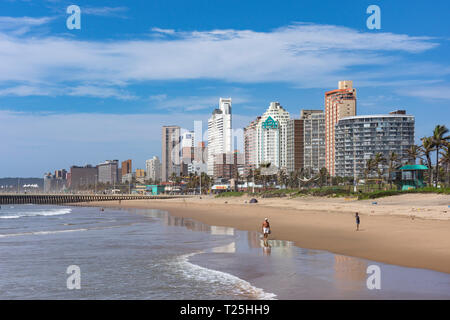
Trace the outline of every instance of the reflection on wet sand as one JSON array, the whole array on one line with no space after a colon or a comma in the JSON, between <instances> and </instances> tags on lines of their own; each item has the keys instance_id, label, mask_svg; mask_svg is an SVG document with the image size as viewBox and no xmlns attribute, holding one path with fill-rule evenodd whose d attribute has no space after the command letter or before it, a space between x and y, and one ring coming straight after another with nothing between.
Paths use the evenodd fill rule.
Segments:
<instances>
[{"instance_id":1,"label":"reflection on wet sand","mask_svg":"<svg viewBox=\"0 0 450 320\"><path fill-rule=\"evenodd\" d=\"M216 247L211 250L211 252L216 253L235 253L236 251L236 244L237 243L233 242L227 245Z\"/></svg>"},{"instance_id":2,"label":"reflection on wet sand","mask_svg":"<svg viewBox=\"0 0 450 320\"><path fill-rule=\"evenodd\" d=\"M156 210L148 210L145 215L160 219L164 222L165 225L170 226L184 227L191 231L202 232L207 232L213 235L229 235L233 236L235 233L235 229L230 227L216 226L210 226L200 222L195 221L189 218L187 218L172 216L167 212Z\"/></svg>"},{"instance_id":3,"label":"reflection on wet sand","mask_svg":"<svg viewBox=\"0 0 450 320\"><path fill-rule=\"evenodd\" d=\"M340 289L352 290L359 290L366 286L366 282L367 276L366 272L367 268L367 263L363 260L352 257L345 256L339 255L334 255L334 275L335 283L336 287Z\"/></svg>"},{"instance_id":4,"label":"reflection on wet sand","mask_svg":"<svg viewBox=\"0 0 450 320\"><path fill-rule=\"evenodd\" d=\"M235 232L234 228L219 226L211 226L211 234L214 235L229 235L233 236L235 233Z\"/></svg>"},{"instance_id":5,"label":"reflection on wet sand","mask_svg":"<svg viewBox=\"0 0 450 320\"><path fill-rule=\"evenodd\" d=\"M263 255L270 256L271 252L271 246L270 246L268 241L266 240L264 240L263 243Z\"/></svg>"}]
</instances>

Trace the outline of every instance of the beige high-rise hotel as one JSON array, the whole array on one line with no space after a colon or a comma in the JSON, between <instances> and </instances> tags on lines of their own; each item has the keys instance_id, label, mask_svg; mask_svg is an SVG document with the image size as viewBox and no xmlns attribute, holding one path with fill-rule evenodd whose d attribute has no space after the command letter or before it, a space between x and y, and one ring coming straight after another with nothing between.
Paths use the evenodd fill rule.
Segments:
<instances>
[{"instance_id":1,"label":"beige high-rise hotel","mask_svg":"<svg viewBox=\"0 0 450 320\"><path fill-rule=\"evenodd\" d=\"M326 167L328 172L331 176L335 176L336 173L335 168L335 126L339 120L342 118L356 115L356 89L353 88L353 81L339 81L338 89L326 92L325 95L325 115L326 137L325 146L326 144Z\"/></svg>"}]
</instances>

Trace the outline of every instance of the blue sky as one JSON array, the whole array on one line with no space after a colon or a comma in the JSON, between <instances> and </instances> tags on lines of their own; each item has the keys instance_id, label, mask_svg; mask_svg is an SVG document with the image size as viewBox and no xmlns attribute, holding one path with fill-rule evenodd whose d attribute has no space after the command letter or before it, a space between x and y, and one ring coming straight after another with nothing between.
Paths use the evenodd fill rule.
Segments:
<instances>
[{"instance_id":1,"label":"blue sky","mask_svg":"<svg viewBox=\"0 0 450 320\"><path fill-rule=\"evenodd\" d=\"M0 176L41 176L44 172L88 163L96 164L106 159L134 159L133 168L144 168L144 160L160 154L160 127L165 124L176 124L192 130L194 120L206 121L220 97L231 97L233 101L233 127L243 127L256 116L262 114L271 101L278 101L296 118L302 108L323 108L324 92L336 88L338 80L353 80L358 95L358 114L378 114L401 108L416 116L416 139L429 134L436 124L450 125L450 41L449 1L366 1L360 0L330 1L167 1L36 1L5 0L0 3ZM69 30L66 26L66 7L76 3L81 9L81 30ZM373 3L381 8L381 30L368 30L366 8Z\"/></svg>"}]
</instances>

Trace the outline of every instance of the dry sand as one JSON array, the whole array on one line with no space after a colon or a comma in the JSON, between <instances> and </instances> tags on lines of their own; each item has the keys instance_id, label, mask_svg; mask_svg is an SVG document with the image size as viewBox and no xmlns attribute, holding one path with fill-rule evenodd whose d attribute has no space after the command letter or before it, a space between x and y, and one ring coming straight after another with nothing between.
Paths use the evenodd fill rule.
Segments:
<instances>
[{"instance_id":1,"label":"dry sand","mask_svg":"<svg viewBox=\"0 0 450 320\"><path fill-rule=\"evenodd\" d=\"M258 199L258 204L250 204L248 197L216 198L208 196L181 199L121 201L120 206L118 201L89 203L83 204L90 206L161 209L169 211L173 216L188 217L212 225L232 227L243 230L260 230L261 223L266 216L270 219L272 230L271 239L276 239L293 241L299 247L322 250L345 255L358 257L381 262L409 267L423 268L450 273L450 199L449 195L421 194L410 194L365 201L358 201L354 199L309 197L290 199ZM356 233L354 214L357 210L361 215L360 231Z\"/></svg>"}]
</instances>

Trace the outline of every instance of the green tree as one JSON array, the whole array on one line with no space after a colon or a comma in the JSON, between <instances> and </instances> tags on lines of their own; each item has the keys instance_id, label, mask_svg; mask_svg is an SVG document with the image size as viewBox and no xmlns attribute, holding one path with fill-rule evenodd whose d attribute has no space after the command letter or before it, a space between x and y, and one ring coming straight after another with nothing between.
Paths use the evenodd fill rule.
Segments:
<instances>
[{"instance_id":1,"label":"green tree","mask_svg":"<svg viewBox=\"0 0 450 320\"><path fill-rule=\"evenodd\" d=\"M386 162L386 160L383 155L382 153L376 153L374 159L374 165L376 169L378 178L379 188L380 190L381 188L382 176L383 172L382 167Z\"/></svg>"},{"instance_id":2,"label":"green tree","mask_svg":"<svg viewBox=\"0 0 450 320\"><path fill-rule=\"evenodd\" d=\"M444 125L437 125L434 130L432 138L433 144L435 148L436 152L436 185L438 185L439 181L439 163L440 149L444 147L450 140L450 136L446 136L446 135L449 131L449 129Z\"/></svg>"},{"instance_id":3,"label":"green tree","mask_svg":"<svg viewBox=\"0 0 450 320\"><path fill-rule=\"evenodd\" d=\"M397 154L394 152L390 152L389 154L388 163L389 161L388 172L388 181L390 185L391 190L392 188L392 172L396 169L399 162L399 158Z\"/></svg>"},{"instance_id":4,"label":"green tree","mask_svg":"<svg viewBox=\"0 0 450 320\"><path fill-rule=\"evenodd\" d=\"M366 191L369 192L369 187L370 187L369 183L369 179L372 174L372 172L375 167L375 163L374 159L371 158L366 160L366 163L364 171L365 177Z\"/></svg>"},{"instance_id":5,"label":"green tree","mask_svg":"<svg viewBox=\"0 0 450 320\"><path fill-rule=\"evenodd\" d=\"M407 151L408 160L408 164L416 164L416 159L421 157L421 150L420 146L416 145L412 145Z\"/></svg>"},{"instance_id":6,"label":"green tree","mask_svg":"<svg viewBox=\"0 0 450 320\"><path fill-rule=\"evenodd\" d=\"M433 177L432 166L431 155L434 150L434 146L432 137L424 137L420 140L422 141L422 145L421 150L423 155L424 155L427 162L428 172L428 186L432 186L432 175Z\"/></svg>"},{"instance_id":7,"label":"green tree","mask_svg":"<svg viewBox=\"0 0 450 320\"><path fill-rule=\"evenodd\" d=\"M446 143L441 151L441 155L440 164L445 168L446 176L446 185L449 186L450 186L450 143Z\"/></svg>"}]
</instances>

